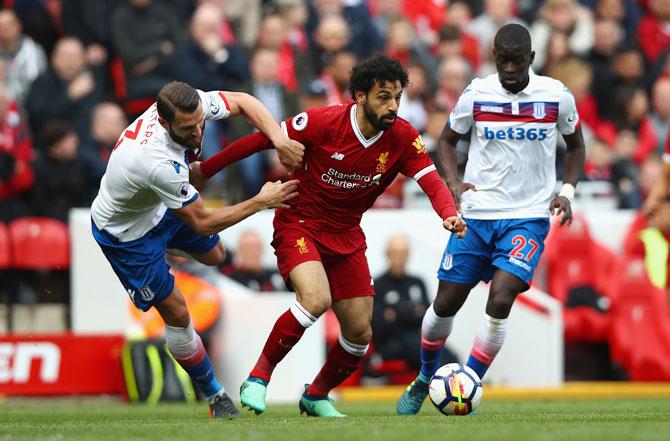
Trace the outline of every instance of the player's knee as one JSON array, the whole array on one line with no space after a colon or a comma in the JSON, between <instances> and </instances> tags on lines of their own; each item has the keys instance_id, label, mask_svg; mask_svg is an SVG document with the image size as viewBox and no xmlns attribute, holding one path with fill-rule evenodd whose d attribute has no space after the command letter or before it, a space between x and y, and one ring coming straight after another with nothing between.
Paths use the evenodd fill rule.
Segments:
<instances>
[{"instance_id":1,"label":"player's knee","mask_svg":"<svg viewBox=\"0 0 670 441\"><path fill-rule=\"evenodd\" d=\"M486 313L492 317L502 319L507 318L510 312L517 294L506 291L497 291L490 294L486 307Z\"/></svg>"},{"instance_id":2,"label":"player's knee","mask_svg":"<svg viewBox=\"0 0 670 441\"><path fill-rule=\"evenodd\" d=\"M185 305L182 307L176 308L171 311L170 316L171 314L170 321L170 325L184 328L188 326L190 322L190 315L187 307Z\"/></svg>"},{"instance_id":3,"label":"player's knee","mask_svg":"<svg viewBox=\"0 0 670 441\"><path fill-rule=\"evenodd\" d=\"M312 295L308 294L301 297L300 303L309 313L315 317L319 317L331 308L331 299L326 296Z\"/></svg>"},{"instance_id":4,"label":"player's knee","mask_svg":"<svg viewBox=\"0 0 670 441\"><path fill-rule=\"evenodd\" d=\"M433 304L433 308L436 314L441 317L451 317L455 315L458 311L460 307L461 303L451 296L445 295L438 295L434 300Z\"/></svg>"},{"instance_id":5,"label":"player's knee","mask_svg":"<svg viewBox=\"0 0 670 441\"><path fill-rule=\"evenodd\" d=\"M342 332L343 337L348 341L352 343L357 344L363 345L367 344L371 341L372 337L372 329L369 323L367 324L361 324L347 327L343 327Z\"/></svg>"},{"instance_id":6,"label":"player's knee","mask_svg":"<svg viewBox=\"0 0 670 441\"><path fill-rule=\"evenodd\" d=\"M323 290L315 287L297 291L296 293L298 301L309 313L315 317L319 317L331 308L331 300L329 292Z\"/></svg>"},{"instance_id":7,"label":"player's knee","mask_svg":"<svg viewBox=\"0 0 670 441\"><path fill-rule=\"evenodd\" d=\"M212 250L205 255L203 259L199 260L204 264L210 266L220 266L225 263L226 253L225 249L220 241Z\"/></svg>"}]
</instances>

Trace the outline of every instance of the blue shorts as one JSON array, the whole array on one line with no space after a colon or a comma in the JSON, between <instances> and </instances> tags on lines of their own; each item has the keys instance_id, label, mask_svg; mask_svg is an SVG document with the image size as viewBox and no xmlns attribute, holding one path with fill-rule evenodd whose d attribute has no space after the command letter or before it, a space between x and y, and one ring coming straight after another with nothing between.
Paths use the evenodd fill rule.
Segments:
<instances>
[{"instance_id":1,"label":"blue shorts","mask_svg":"<svg viewBox=\"0 0 670 441\"><path fill-rule=\"evenodd\" d=\"M442 258L438 274L439 280L468 285L473 285L481 281L488 282L492 279L495 268L501 269L516 276L530 285L532 278L544 247L544 241L549 231L550 223L548 218L530 218L524 219L484 220L480 219L466 219L468 230L464 238L458 239L455 235L451 235Z\"/></svg>"},{"instance_id":2,"label":"blue shorts","mask_svg":"<svg viewBox=\"0 0 670 441\"><path fill-rule=\"evenodd\" d=\"M167 249L179 249L186 252L198 254L205 253L213 249L220 240L217 234L206 236L199 235L168 210L165 215L155 227L140 238L126 242L120 242L115 237L103 230L99 230L93 221L91 222L93 235L136 307L144 311L160 303L168 297L174 288L174 277L169 271L169 266L164 258Z\"/></svg>"}]
</instances>

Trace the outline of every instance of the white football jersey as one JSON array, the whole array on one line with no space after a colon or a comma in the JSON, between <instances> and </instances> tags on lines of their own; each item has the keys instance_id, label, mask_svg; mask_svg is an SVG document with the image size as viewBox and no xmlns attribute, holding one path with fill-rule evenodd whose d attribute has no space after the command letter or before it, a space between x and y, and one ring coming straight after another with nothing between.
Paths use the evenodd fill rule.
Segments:
<instances>
[{"instance_id":1,"label":"white football jersey","mask_svg":"<svg viewBox=\"0 0 670 441\"><path fill-rule=\"evenodd\" d=\"M461 207L463 216L479 219L532 218L549 216L549 205L554 193L556 183L555 168L557 137L559 132L565 136L574 133L579 122L574 98L568 89L559 81L543 76L539 76L530 71L529 85L516 95L503 88L496 74L480 79L475 79L464 91L449 118L449 125L456 133L465 134L471 130L469 154L463 181L474 185L477 191L467 191L462 196Z\"/></svg>"},{"instance_id":2,"label":"white football jersey","mask_svg":"<svg viewBox=\"0 0 670 441\"><path fill-rule=\"evenodd\" d=\"M125 130L110 157L105 174L102 179L99 192L92 204L91 211L92 218L98 228L109 233L123 242L134 240L140 238L158 224L165 214L167 209L176 209L184 207L198 198L198 192L189 182L189 172L186 148L176 143L159 123L156 102ZM230 113L228 104L223 94L219 92L203 92L198 90L206 119L222 119L228 117Z\"/></svg>"}]
</instances>

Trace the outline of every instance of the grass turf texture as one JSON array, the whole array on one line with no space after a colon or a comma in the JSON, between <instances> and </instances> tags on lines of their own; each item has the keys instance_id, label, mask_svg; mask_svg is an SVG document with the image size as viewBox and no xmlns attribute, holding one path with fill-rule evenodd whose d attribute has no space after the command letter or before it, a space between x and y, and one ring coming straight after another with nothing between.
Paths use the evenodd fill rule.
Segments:
<instances>
[{"instance_id":1,"label":"grass turf texture","mask_svg":"<svg viewBox=\"0 0 670 441\"><path fill-rule=\"evenodd\" d=\"M346 419L330 420L299 416L297 405L270 405L267 413L257 417L246 411L242 420L225 421L206 418L207 405L160 405L155 407L117 403L56 404L48 402L33 404L13 402L0 406L0 441L35 440L185 440L194 441L217 440L295 440L380 441L409 440L416 441L449 439L454 436L467 440L591 440L668 440L670 436L670 399L583 399L578 400L493 400L484 402L475 416L441 416L428 401L420 414L414 417L395 417L393 403L361 403L339 404L338 409L350 416Z\"/></svg>"}]
</instances>

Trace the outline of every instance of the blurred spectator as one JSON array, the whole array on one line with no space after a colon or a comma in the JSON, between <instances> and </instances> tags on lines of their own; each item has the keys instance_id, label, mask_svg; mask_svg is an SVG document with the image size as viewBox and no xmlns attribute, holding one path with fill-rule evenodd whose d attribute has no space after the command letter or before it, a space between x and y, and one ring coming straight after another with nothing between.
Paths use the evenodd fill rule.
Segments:
<instances>
[{"instance_id":1,"label":"blurred spectator","mask_svg":"<svg viewBox=\"0 0 670 441\"><path fill-rule=\"evenodd\" d=\"M25 201L25 193L33 185L34 177L30 162L33 157L33 149L32 142L27 125L23 122L15 102L11 101L6 88L0 83L0 221L8 222L15 218L28 215L29 211Z\"/></svg>"},{"instance_id":2,"label":"blurred spectator","mask_svg":"<svg viewBox=\"0 0 670 441\"><path fill-rule=\"evenodd\" d=\"M489 57L492 47L493 39L497 30L505 24L516 23L527 26L522 20L516 17L514 11L516 4L516 0L484 0L484 12L471 21L467 27L467 32L479 39L479 48L482 60ZM538 42L533 41L535 48Z\"/></svg>"},{"instance_id":3,"label":"blurred spectator","mask_svg":"<svg viewBox=\"0 0 670 441\"><path fill-rule=\"evenodd\" d=\"M8 9L0 10L0 61L4 61L6 90L23 110L25 101L31 83L46 70L47 66L46 56L41 46L22 33L22 26L13 10Z\"/></svg>"},{"instance_id":4,"label":"blurred spectator","mask_svg":"<svg viewBox=\"0 0 670 441\"><path fill-rule=\"evenodd\" d=\"M614 185L617 199L617 208L623 209L640 208L642 201L639 185L639 170L632 159L635 153L638 140L635 133L629 130L623 130L618 133L614 149L615 158L612 164L612 181Z\"/></svg>"},{"instance_id":5,"label":"blurred spectator","mask_svg":"<svg viewBox=\"0 0 670 441\"><path fill-rule=\"evenodd\" d=\"M543 66L538 72L542 75L552 76L547 73L551 72L554 67L572 56L568 43L568 36L564 33L560 31L553 31L547 42L546 53L546 59Z\"/></svg>"},{"instance_id":6,"label":"blurred spectator","mask_svg":"<svg viewBox=\"0 0 670 441\"><path fill-rule=\"evenodd\" d=\"M318 79L310 82L304 89L300 97L300 109L304 110L316 107L328 106L328 94L325 85Z\"/></svg>"},{"instance_id":7,"label":"blurred spectator","mask_svg":"<svg viewBox=\"0 0 670 441\"><path fill-rule=\"evenodd\" d=\"M450 24L444 24L439 32L439 39L435 51L435 61L443 60L450 57L457 56L462 57L468 61L471 71L475 72L480 67L481 61L478 45L476 38L462 31L458 26Z\"/></svg>"},{"instance_id":8,"label":"blurred spectator","mask_svg":"<svg viewBox=\"0 0 670 441\"><path fill-rule=\"evenodd\" d=\"M438 89L435 102L438 108L450 113L455 106L458 99L470 81L471 73L467 62L462 57L453 57L443 61L439 68L438 75Z\"/></svg>"},{"instance_id":9,"label":"blurred spectator","mask_svg":"<svg viewBox=\"0 0 670 441\"><path fill-rule=\"evenodd\" d=\"M53 120L45 124L40 135L41 143L43 147L33 165L35 176L35 184L31 192L30 201L33 213L37 215L55 218L67 223L69 210L74 207L89 207L98 191L100 180L104 172L102 162L94 155L86 154L86 148L81 145L78 137L72 126L65 121Z\"/></svg>"},{"instance_id":10,"label":"blurred spectator","mask_svg":"<svg viewBox=\"0 0 670 441\"><path fill-rule=\"evenodd\" d=\"M169 3L152 0L123 0L114 10L112 16L112 36L114 47L123 61L128 99L140 99L149 98L153 101L156 94L163 85L173 79L173 56L175 48L180 40L180 31L178 21ZM135 113L135 109L128 109L131 113ZM142 111L146 106L142 105Z\"/></svg>"},{"instance_id":11,"label":"blurred spectator","mask_svg":"<svg viewBox=\"0 0 670 441\"><path fill-rule=\"evenodd\" d=\"M403 1L401 0L376 0L376 10L372 19L372 21L381 39L387 42L388 38L388 34L390 23L397 19L401 19L405 17L402 7Z\"/></svg>"},{"instance_id":12,"label":"blurred spectator","mask_svg":"<svg viewBox=\"0 0 670 441\"><path fill-rule=\"evenodd\" d=\"M350 32L346 21L341 15L330 15L323 18L319 23L314 36L314 45L312 48L310 57L312 64L312 69L315 75L320 76L325 66L329 64L334 55L344 50L350 42Z\"/></svg>"},{"instance_id":13,"label":"blurred spectator","mask_svg":"<svg viewBox=\"0 0 670 441\"><path fill-rule=\"evenodd\" d=\"M301 85L305 85L310 79L314 77L314 73L310 70L309 53L309 44L305 28L308 17L308 11L304 0L274 0L278 5L278 12L285 22L287 31L287 38L278 49L280 52L280 78L285 87L292 92L298 91Z\"/></svg>"},{"instance_id":14,"label":"blurred spectator","mask_svg":"<svg viewBox=\"0 0 670 441\"><path fill-rule=\"evenodd\" d=\"M253 290L262 292L277 291L285 291L286 287L283 279L277 269L265 268L262 262L264 247L261 237L256 231L249 230L241 234L239 238L232 265L221 268L222 272L227 276Z\"/></svg>"},{"instance_id":15,"label":"blurred spectator","mask_svg":"<svg viewBox=\"0 0 670 441\"><path fill-rule=\"evenodd\" d=\"M305 28L309 38L313 38L313 42L318 46L324 46L323 39L328 37L329 32L322 31L320 37L317 36L322 22L332 15L342 17L347 25L347 44L346 49L354 53L358 59L363 59L375 52L383 49L384 43L371 20L367 5L363 2L345 2L341 0L313 0L310 15ZM341 47L331 52L337 52L345 47ZM320 70L315 71L318 75Z\"/></svg>"},{"instance_id":16,"label":"blurred spectator","mask_svg":"<svg viewBox=\"0 0 670 441\"><path fill-rule=\"evenodd\" d=\"M51 54L53 48L59 37L62 33L61 8L61 0L7 0L3 3L13 9L21 22L25 34L30 36L46 51L47 55Z\"/></svg>"},{"instance_id":17,"label":"blurred spectator","mask_svg":"<svg viewBox=\"0 0 670 441\"><path fill-rule=\"evenodd\" d=\"M560 81L571 91L575 99L581 122L587 126L593 132L595 136L604 140L609 144L614 144L616 136L616 131L612 129L611 125L602 119L600 115L597 102L591 92L591 88L593 77L590 65L573 56L557 64L547 71L547 75Z\"/></svg>"},{"instance_id":18,"label":"blurred spectator","mask_svg":"<svg viewBox=\"0 0 670 441\"><path fill-rule=\"evenodd\" d=\"M97 69L93 69L87 66L84 48L80 41L72 37L64 37L57 42L51 57L51 63L49 69L34 81L27 97L26 106L29 113L29 120L33 133L40 133L46 122L52 119L60 119L69 121L75 129L80 138L85 142L90 139L90 117L93 108L102 98L103 93L102 86L99 80L101 72Z\"/></svg>"},{"instance_id":19,"label":"blurred spectator","mask_svg":"<svg viewBox=\"0 0 670 441\"><path fill-rule=\"evenodd\" d=\"M668 132L670 129L670 77L662 77L657 79L652 88L652 96L651 101L652 111L649 116L650 121L656 134L658 139L655 151L659 155L663 153L668 137Z\"/></svg>"},{"instance_id":20,"label":"blurred spectator","mask_svg":"<svg viewBox=\"0 0 670 441\"><path fill-rule=\"evenodd\" d=\"M401 98L398 115L410 122L412 126L416 128L419 132L423 131L426 123L427 113L424 103L425 96L428 91L425 71L423 67L418 65L410 65L407 69L409 80L409 84Z\"/></svg>"},{"instance_id":21,"label":"blurred spectator","mask_svg":"<svg viewBox=\"0 0 670 441\"><path fill-rule=\"evenodd\" d=\"M381 356L383 360L396 359L404 360L410 368L416 370L420 365L420 341L421 325L425 311L430 304L425 285L422 280L406 273L406 268L410 250L409 239L403 235L397 235L390 238L387 243L386 255L388 260L388 270L374 280L375 292L372 324L374 339L375 352Z\"/></svg>"},{"instance_id":22,"label":"blurred spectator","mask_svg":"<svg viewBox=\"0 0 670 441\"><path fill-rule=\"evenodd\" d=\"M584 55L592 48L594 40L594 25L591 11L581 6L574 0L547 0L540 11L539 16L533 23L530 29L531 37L535 51L534 68L538 70L542 69L547 59L547 51L552 32L563 32L567 37L567 46L572 53L578 55Z\"/></svg>"},{"instance_id":23,"label":"blurred spectator","mask_svg":"<svg viewBox=\"0 0 670 441\"><path fill-rule=\"evenodd\" d=\"M597 82L594 82L594 96L598 103L598 107L601 114L604 118L611 119L615 118L614 113L618 110L612 107L612 101L613 91L619 87L626 85L641 85L644 81L645 66L643 56L640 50L633 46L625 43L616 50L611 62L610 72L604 77L597 78Z\"/></svg>"},{"instance_id":24,"label":"blurred spectator","mask_svg":"<svg viewBox=\"0 0 670 441\"><path fill-rule=\"evenodd\" d=\"M646 219L640 214L631 225L624 241L624 255L644 257L646 271L651 283L660 288L667 290L670 296L670 255L668 251L670 242L670 200L666 200ZM670 309L670 297L669 298L669 311Z\"/></svg>"},{"instance_id":25,"label":"blurred spectator","mask_svg":"<svg viewBox=\"0 0 670 441\"><path fill-rule=\"evenodd\" d=\"M624 37L624 33L616 22L610 19L599 19L595 24L594 43L593 47L585 59L590 64L593 75L593 80L592 87L593 93L599 103L603 102L602 95L606 96L614 80L611 64L616 51ZM600 110L602 116L604 109Z\"/></svg>"},{"instance_id":26,"label":"blurred spectator","mask_svg":"<svg viewBox=\"0 0 670 441\"><path fill-rule=\"evenodd\" d=\"M98 65L107 64L112 50L111 29L111 15L118 0L64 0L62 9L63 29L66 35L75 37L81 41L86 49L87 60L90 65Z\"/></svg>"},{"instance_id":27,"label":"blurred spectator","mask_svg":"<svg viewBox=\"0 0 670 441\"><path fill-rule=\"evenodd\" d=\"M636 138L635 144L631 146L626 142L626 150L619 151L620 156L633 160L636 164L640 164L656 149L657 143L656 133L648 115L649 105L649 101L645 90L639 86L629 85L623 85L613 91L611 105L613 110L612 119L618 133L622 131L627 131ZM628 151L629 146L633 148L632 152ZM617 145L622 146L618 142Z\"/></svg>"},{"instance_id":28,"label":"blurred spectator","mask_svg":"<svg viewBox=\"0 0 670 441\"><path fill-rule=\"evenodd\" d=\"M649 12L644 16L639 24L638 31L638 40L646 58L650 62L655 62L660 55L670 47L670 30L667 23L670 22L670 1L666 0L649 0Z\"/></svg>"},{"instance_id":29,"label":"blurred spectator","mask_svg":"<svg viewBox=\"0 0 670 441\"><path fill-rule=\"evenodd\" d=\"M584 169L584 176L586 180L593 181L612 181L612 164L614 156L607 143L599 139L595 139L586 145L586 157Z\"/></svg>"},{"instance_id":30,"label":"blurred spectator","mask_svg":"<svg viewBox=\"0 0 670 441\"><path fill-rule=\"evenodd\" d=\"M402 7L404 16L408 18L413 25L416 34L419 40L423 45L432 46L437 42L439 30L444 23L446 11L448 7L447 2L442 0L431 0L423 1L403 0Z\"/></svg>"},{"instance_id":31,"label":"blurred spectator","mask_svg":"<svg viewBox=\"0 0 670 441\"><path fill-rule=\"evenodd\" d=\"M261 0L198 0L202 3L206 2L221 5L225 16L229 21L235 36L240 45L248 49L253 48L257 39L258 27L262 12L262 3L267 3Z\"/></svg>"},{"instance_id":32,"label":"blurred spectator","mask_svg":"<svg viewBox=\"0 0 670 441\"><path fill-rule=\"evenodd\" d=\"M288 23L282 15L276 15L272 14L264 17L260 24L259 36L256 48L264 48L278 51L280 55L279 60L278 73L280 81L289 91L293 92L297 91L299 83L304 83L310 79L312 79L314 75L311 69L311 62L307 58L309 53L306 40L303 42L305 46L294 45L290 39L290 31Z\"/></svg>"},{"instance_id":33,"label":"blurred spectator","mask_svg":"<svg viewBox=\"0 0 670 441\"><path fill-rule=\"evenodd\" d=\"M350 92L348 88L352 70L357 61L356 57L352 52L342 51L333 56L328 64L324 69L322 74L319 79L325 88L327 95L327 105L345 104L351 101Z\"/></svg>"},{"instance_id":34,"label":"blurred spectator","mask_svg":"<svg viewBox=\"0 0 670 441\"><path fill-rule=\"evenodd\" d=\"M122 109L118 104L111 102L103 102L94 106L91 119L91 127L92 141L91 146L95 152L101 159L106 164L124 129L128 126L128 121L125 114Z\"/></svg>"},{"instance_id":35,"label":"blurred spectator","mask_svg":"<svg viewBox=\"0 0 670 441\"><path fill-rule=\"evenodd\" d=\"M251 80L241 86L240 91L248 93L256 97L270 112L277 121L281 121L299 112L299 100L298 95L287 91L279 81L278 74L278 64L279 54L276 50L268 49L257 49L254 53L251 60ZM277 153L273 149L259 154L253 155L236 163L245 196L256 194L260 189L265 180L265 172L267 168L265 155L273 156ZM251 133L254 128L243 119L238 118L229 120L231 136L236 139ZM271 171L274 173L286 175L285 169ZM206 156L211 156L214 152L206 152ZM270 157L268 163L275 164Z\"/></svg>"},{"instance_id":36,"label":"blurred spectator","mask_svg":"<svg viewBox=\"0 0 670 441\"><path fill-rule=\"evenodd\" d=\"M639 186L642 197L642 199L647 199L655 184L661 177L663 163L661 159L661 155L652 154L640 165Z\"/></svg>"},{"instance_id":37,"label":"blurred spectator","mask_svg":"<svg viewBox=\"0 0 670 441\"><path fill-rule=\"evenodd\" d=\"M224 18L221 9L209 4L203 4L196 9L193 15L190 26L190 34L191 38L179 44L175 52L175 76L179 79L190 84L194 87L205 91L218 90L233 90L234 86L245 81L249 76L248 62L244 51L233 44L225 44L220 32L220 25Z\"/></svg>"},{"instance_id":38,"label":"blurred spectator","mask_svg":"<svg viewBox=\"0 0 670 441\"><path fill-rule=\"evenodd\" d=\"M634 0L593 0L589 1L583 1L580 3L594 8L597 19L613 20L622 26L625 31L626 38L632 39L636 37L638 24L642 17L642 11L639 4Z\"/></svg>"},{"instance_id":39,"label":"blurred spectator","mask_svg":"<svg viewBox=\"0 0 670 441\"><path fill-rule=\"evenodd\" d=\"M398 60L402 65L406 67L411 64L417 64L423 66L425 70L432 66L432 58L424 45L418 43L414 31L410 22L403 18L393 20L389 25L388 32L388 38L386 44L385 51L387 55ZM435 85L435 77L429 72L425 72L429 78L430 84Z\"/></svg>"}]
</instances>

